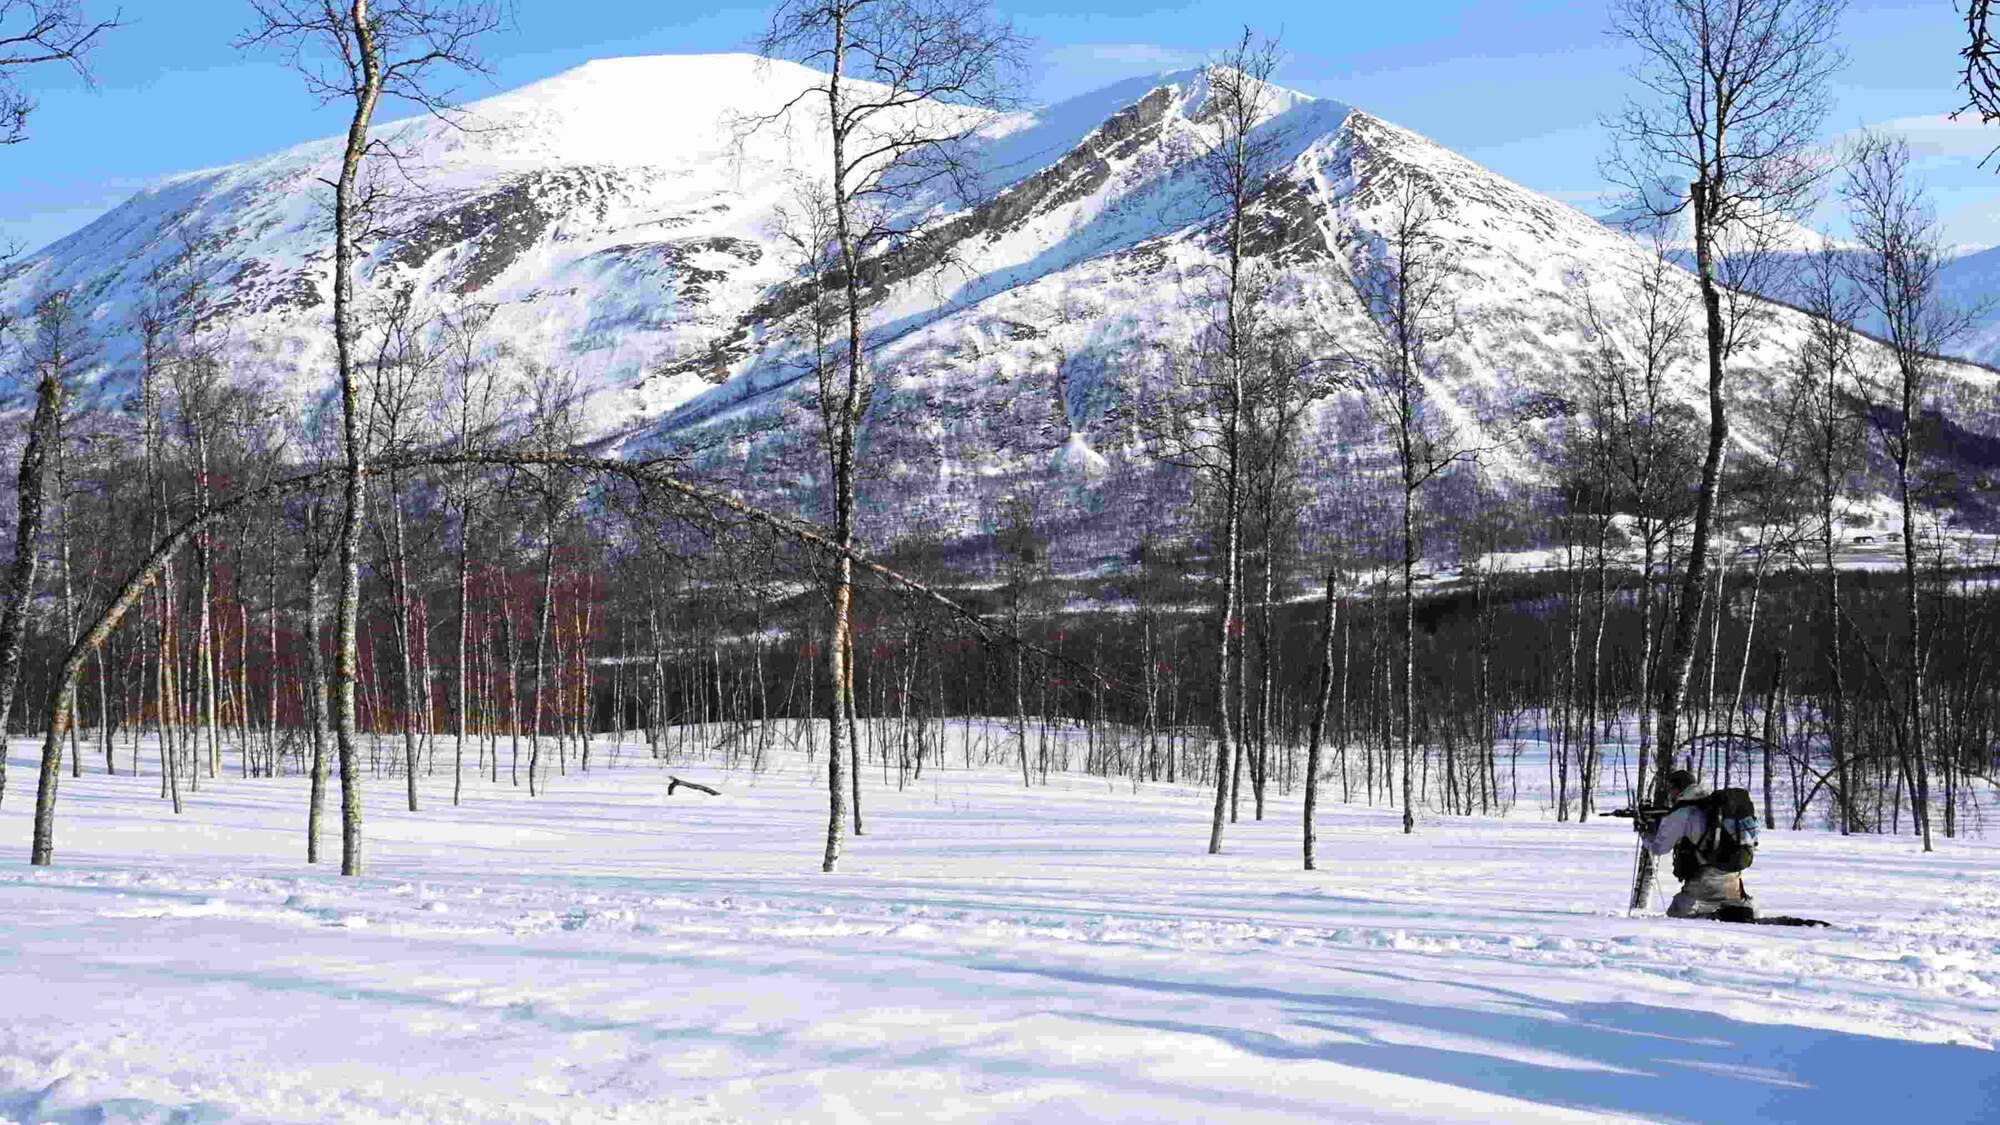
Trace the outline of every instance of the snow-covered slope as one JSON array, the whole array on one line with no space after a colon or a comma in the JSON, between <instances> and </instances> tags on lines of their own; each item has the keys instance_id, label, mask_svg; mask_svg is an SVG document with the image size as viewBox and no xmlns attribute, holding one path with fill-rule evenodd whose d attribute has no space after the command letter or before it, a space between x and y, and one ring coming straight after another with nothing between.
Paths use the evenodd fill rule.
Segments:
<instances>
[{"instance_id":1,"label":"snow-covered slope","mask_svg":"<svg viewBox=\"0 0 2000 1125\"><path fill-rule=\"evenodd\" d=\"M1969 322L1963 332L1946 343L1942 352L1988 368L2000 363L2000 247L1971 247L1960 252L1949 248L1938 270L1938 298L1947 309L1966 314ZM1762 279L1770 287L1762 290L1784 300L1796 299L1795 283L1805 275L1804 255L1814 248L1802 237L1776 256L1776 267L1765 272ZM1880 335L1886 330L1879 315L1868 310L1864 301L1860 324L1864 331ZM1852 243L1835 243L1848 263L1860 265L1859 250ZM1678 264L1693 270L1692 251L1678 247L1673 253ZM1604 221L1615 223L1619 216L1608 216Z\"/></svg>"},{"instance_id":2,"label":"snow-covered slope","mask_svg":"<svg viewBox=\"0 0 2000 1125\"><path fill-rule=\"evenodd\" d=\"M1093 111L1122 100L1124 106L1060 158L974 209L934 223L931 232L956 231L952 267L912 278L879 306L874 462L903 524L990 522L996 492L1021 491L1024 476L1097 523L1128 521L1101 546L1128 544L1150 507L1104 500L1104 480L1132 484L1148 471L1134 410L1147 377L1161 366L1160 342L1189 340L1204 317L1220 250L1216 217L1205 206L1191 161L1202 149L1203 75L1187 71L1084 98ZM1412 184L1432 201L1463 276L1457 294L1462 328L1430 390L1503 475L1534 473L1515 423L1523 406L1575 368L1583 345L1575 313L1583 290L1611 310L1649 259L1646 249L1581 212L1515 184L1416 134L1349 106L1294 96L1261 128L1277 135L1281 169L1258 203L1251 250L1292 276L1272 300L1326 332L1320 343L1333 353L1357 340L1363 317L1348 291L1348 265L1357 251L1381 243L1399 190ZM801 364L785 364L781 347L735 356L732 381L667 414L649 437L710 451L716 463L748 467L747 480L809 479L817 460L804 442L782 452L806 410ZM1770 400L1805 331L1803 316L1770 304L1740 342L1732 388L1740 403ZM1702 411L1699 367L1690 354L1678 373L1682 397ZM1752 448L1768 440L1752 411L1741 413L1736 440ZM1097 453L1087 488L1071 472L1081 448ZM1953 369L1958 383L1985 386L1992 376L1968 367ZM1048 118L1071 122L1087 114L1059 106ZM1677 278L1693 302L1693 279Z\"/></svg>"},{"instance_id":3,"label":"snow-covered slope","mask_svg":"<svg viewBox=\"0 0 2000 1125\"><path fill-rule=\"evenodd\" d=\"M771 215L808 159L820 153L810 116L800 114L783 129L746 130L743 120L774 113L813 79L804 68L742 55L606 59L470 106L451 123L427 117L386 124L373 131L397 156L370 166L385 199L371 220L382 235L369 243L365 289L379 295L409 285L433 313L477 302L497 306L492 334L520 351L569 368L599 392L599 425L673 405L703 385L700 379L648 379L654 367L702 347L786 271L768 252ZM40 292L63 286L86 294L102 331L113 338L106 380L115 387L130 377L114 364L133 352L129 322L148 299L178 279L197 278L217 307L233 361L303 394L326 386L330 365L330 180L336 173L341 144L325 139L236 166L180 176L141 193L95 222L19 264L8 276L0 304L21 310Z\"/></svg>"},{"instance_id":4,"label":"snow-covered slope","mask_svg":"<svg viewBox=\"0 0 2000 1125\"><path fill-rule=\"evenodd\" d=\"M946 752L905 787L867 779L870 833L851 840L837 876L817 871L826 818L824 776L779 734L762 771L728 770L695 737L670 764L601 735L593 769L550 778L540 797L471 773L454 807L449 772L423 779L425 812L404 811L400 778L368 779L366 876L301 863L305 779L209 778L176 818L150 775L65 778L56 867L25 866L31 801L0 806L0 1121L308 1122L1391 1121L1991 1122L2000 1066L2000 848L1988 839L1941 839L1929 855L1911 837L1768 829L1749 879L1765 912L1821 917L1834 929L1731 926L1624 911L1634 846L1625 822L1556 823L1542 792L1542 745L1518 745L1520 802L1506 818L1431 815L1405 837L1395 809L1343 803L1331 778L1318 813L1319 872L1299 871L1299 798L1275 793L1270 819L1230 824L1223 855L1203 855L1213 794L1199 787L1064 773L1026 790L1004 763L964 765L994 734L955 720ZM668 772L713 784L721 795L667 794ZM36 745L14 741L16 776L32 775ZM1081 761L1083 733L1058 727L1053 736Z\"/></svg>"},{"instance_id":5,"label":"snow-covered slope","mask_svg":"<svg viewBox=\"0 0 2000 1125\"><path fill-rule=\"evenodd\" d=\"M1958 308L1974 312L1974 324L1964 338L1955 342L1953 353L1982 363L1991 364L2000 363L2000 248L1987 248L1957 256L1944 263L1940 270L1940 289L1944 297Z\"/></svg>"},{"instance_id":6,"label":"snow-covered slope","mask_svg":"<svg viewBox=\"0 0 2000 1125\"><path fill-rule=\"evenodd\" d=\"M820 460L813 450L798 348L780 330L799 300L781 218L826 159L811 99L782 120L746 127L790 102L814 79L803 67L734 55L608 59L469 107L460 129L425 117L378 130L404 157L376 171L393 196L377 218L365 289L377 296L407 286L425 311L492 304L494 342L574 372L590 394L589 423L608 446L694 450L706 470L807 502ZM881 285L869 313L878 381L868 427L870 487L896 491L894 531L939 515L975 527L999 492L1033 486L1090 520L1147 470L1133 410L1164 342L1189 339L1211 290L1219 240L1193 161L1209 145L1207 73L1195 70L1130 81L1032 112L980 119L981 188L968 203L933 195L910 204L914 231L870 262ZM1434 202L1466 276L1459 295L1464 326L1431 390L1471 434L1492 430L1527 390L1546 385L1581 349L1573 311L1579 283L1610 295L1645 252L1583 213L1524 189L1413 133L1341 104L1278 90L1261 132L1274 140L1278 173L1260 197L1248 249L1289 277L1270 303L1321 328L1329 351L1351 341L1361 315L1346 292L1346 262L1381 238L1390 197L1413 183ZM81 291L111 341L99 385L111 403L128 384L134 314L174 276L203 278L224 316L216 333L240 371L306 396L327 387L329 259L324 199L337 144L321 140L257 161L166 181L17 266L0 287L0 309L19 311L52 286ZM1763 397L1799 334L1799 316L1776 308L1740 354L1739 395ZM1503 436L1487 432L1502 470L1530 471ZM964 117L970 110L931 105L909 110Z\"/></svg>"}]
</instances>

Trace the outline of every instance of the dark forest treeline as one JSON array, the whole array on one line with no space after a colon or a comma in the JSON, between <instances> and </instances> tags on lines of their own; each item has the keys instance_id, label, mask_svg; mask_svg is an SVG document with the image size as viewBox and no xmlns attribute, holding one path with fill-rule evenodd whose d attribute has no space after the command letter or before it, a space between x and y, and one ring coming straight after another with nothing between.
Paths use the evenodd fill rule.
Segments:
<instances>
[{"instance_id":1,"label":"dark forest treeline","mask_svg":"<svg viewBox=\"0 0 2000 1125\"><path fill-rule=\"evenodd\" d=\"M375 776L474 774L527 787L592 766L590 734L618 731L665 761L720 745L755 767L776 742L821 754L829 679L817 559L767 534L559 472L414 473L371 495L358 704ZM907 541L883 559L1053 653L1024 655L931 605L881 583L863 588L855 617L858 781L901 783L942 761L946 720L985 720L959 752L1020 769L1027 784L1072 769L1148 782L1215 784L1209 558L1188 541L1146 544L1113 576L1061 577L1048 571L1049 541L1022 526L948 555L938 538ZM1741 551L1707 599L1692 680L1690 732L1740 732L1762 740L1701 742L1691 761L1709 778L1752 786L1773 823L1893 833L1916 830L1916 770L1926 773L1942 834L1979 830L1977 795L1993 778L2000 685L1990 664L2000 626L2000 570L1937 558L1926 579L1929 741L1920 764L1901 750L1895 679L1904 644L1895 574L1860 570L1845 575L1839 620L1829 620L1815 574L1788 550ZM318 692L333 642L324 628L325 497L306 494L217 529L175 567L87 667L65 768L149 777L173 800L217 775L324 775L327 752ZM1421 809L1438 814L1502 811L1517 801L1523 745L1546 742L1545 780L1558 819L1589 816L1596 793L1637 791L1649 657L1637 573L1627 552L1605 558L1605 598L1595 599L1595 558L1574 545L1537 570L1506 570L1491 559L1443 566L1416 606L1414 791ZM16 730L42 730L61 649L166 524L199 510L205 489L230 490L278 472L275 438L259 435L254 395L228 398L215 440L163 395L150 464L116 436L128 419L81 416L69 426L26 651ZM1299 789L1319 685L1322 614L1283 547L1269 609L1254 597L1245 615L1241 741L1229 782L1232 815L1262 817L1267 794ZM1338 799L1398 805L1398 627L1393 570L1339 574L1323 778ZM1826 639L1837 629L1851 638L1836 677ZM1664 566L1654 573L1653 596L1669 603L1676 585ZM1555 514L1551 533L1586 526ZM1251 574L1267 556L1253 540Z\"/></svg>"}]
</instances>

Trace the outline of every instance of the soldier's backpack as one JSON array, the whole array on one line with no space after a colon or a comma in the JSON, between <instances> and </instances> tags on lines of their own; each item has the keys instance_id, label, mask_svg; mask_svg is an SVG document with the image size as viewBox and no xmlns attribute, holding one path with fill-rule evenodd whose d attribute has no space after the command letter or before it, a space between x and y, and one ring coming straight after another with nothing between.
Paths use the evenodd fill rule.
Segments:
<instances>
[{"instance_id":1,"label":"soldier's backpack","mask_svg":"<svg viewBox=\"0 0 2000 1125\"><path fill-rule=\"evenodd\" d=\"M1741 788L1724 788L1693 800L1679 802L1676 807L1697 806L1706 813L1707 829L1693 849L1701 865L1732 873L1743 871L1752 865L1758 840L1758 821L1749 791Z\"/></svg>"}]
</instances>

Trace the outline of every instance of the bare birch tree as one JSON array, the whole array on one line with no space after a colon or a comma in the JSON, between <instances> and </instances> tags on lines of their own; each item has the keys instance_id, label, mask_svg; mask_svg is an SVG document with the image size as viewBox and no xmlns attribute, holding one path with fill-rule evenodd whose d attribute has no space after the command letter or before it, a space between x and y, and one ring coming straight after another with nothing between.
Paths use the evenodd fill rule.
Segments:
<instances>
[{"instance_id":1,"label":"bare birch tree","mask_svg":"<svg viewBox=\"0 0 2000 1125\"><path fill-rule=\"evenodd\" d=\"M1595 529L1600 614L1591 657L1593 682L1599 676L1610 520L1616 510L1628 514L1640 548L1637 600L1640 617L1637 726L1641 759L1635 786L1643 791L1656 732L1653 705L1661 598L1656 573L1672 560L1665 558L1668 543L1689 521L1689 495L1697 470L1689 454L1699 447L1699 420L1676 392L1677 380L1693 360L1694 308L1683 273L1670 259L1659 230L1649 253L1618 278L1608 299L1580 282L1571 293L1583 346L1571 386L1584 435L1578 458L1586 463L1599 511Z\"/></svg>"},{"instance_id":2,"label":"bare birch tree","mask_svg":"<svg viewBox=\"0 0 2000 1125\"><path fill-rule=\"evenodd\" d=\"M371 201L363 191L363 162L382 151L381 141L368 135L376 112L386 97L438 113L450 107L452 93L438 85L439 76L451 71L484 71L474 44L501 24L502 10L497 0L293 0L252 0L255 23L239 40L239 46L273 48L304 77L309 90L324 101L351 103L352 110L333 193L332 237L334 245L332 329L340 391L347 476L339 535L340 586L337 605L333 714L342 790L342 874L361 874L361 803L357 765L356 700L361 527L364 515L367 455L361 366L356 351L356 266L367 225L363 218Z\"/></svg>"},{"instance_id":3,"label":"bare birch tree","mask_svg":"<svg viewBox=\"0 0 2000 1125\"><path fill-rule=\"evenodd\" d=\"M1922 536L1917 519L1923 435L1920 415L1936 409L1930 399L1942 360L1939 355L1972 326L1971 312L1945 304L1939 293L1939 269L1946 260L1935 215L1921 187L1911 177L1909 145L1903 138L1870 133L1857 140L1840 193L1851 210L1853 237L1862 250L1852 261L1851 278L1887 341L1888 377L1871 398L1885 409L1877 412L1877 431L1893 465L1902 536L1902 606L1906 651L1901 661L1896 740L1925 852L1933 849L1923 687L1929 640L1920 610L1918 555Z\"/></svg>"},{"instance_id":4,"label":"bare birch tree","mask_svg":"<svg viewBox=\"0 0 2000 1125\"><path fill-rule=\"evenodd\" d=\"M504 379L484 337L494 309L489 305L474 305L446 315L442 322L443 392L437 399L438 418L434 420L457 451L465 454L490 436L512 402L511 384ZM464 744L469 717L469 609L474 532L479 510L478 475L469 468L461 468L452 473L447 491L457 516L457 543L455 557L455 653L453 805L461 801Z\"/></svg>"},{"instance_id":5,"label":"bare birch tree","mask_svg":"<svg viewBox=\"0 0 2000 1125\"><path fill-rule=\"evenodd\" d=\"M542 763L541 746L543 717L550 704L548 644L555 597L556 554L562 526L576 505L578 488L572 474L552 468L534 473L542 552L540 586L534 641L534 683L529 719L530 755L528 776L530 796L537 794ZM550 456L567 451L580 435L579 405L580 393L574 377L565 371L541 365L530 365L522 377L529 410L526 439L527 448Z\"/></svg>"},{"instance_id":6,"label":"bare birch tree","mask_svg":"<svg viewBox=\"0 0 2000 1125\"><path fill-rule=\"evenodd\" d=\"M17 514L14 559L8 577L4 605L0 607L0 747L4 744L20 673L27 605L33 593L39 562L39 538L44 518L46 495L45 481L50 451L55 442L56 417L61 408L61 389L55 377L43 375L36 378L36 405L17 475ZM0 798L4 798L6 780L4 754L0 752ZM52 786L56 767L45 763L43 784Z\"/></svg>"},{"instance_id":7,"label":"bare birch tree","mask_svg":"<svg viewBox=\"0 0 2000 1125\"><path fill-rule=\"evenodd\" d=\"M1456 250L1439 228L1443 218L1427 185L1405 178L1390 189L1378 238L1357 246L1350 274L1354 295L1365 314L1364 336L1348 350L1347 361L1370 413L1388 437L1395 457L1399 549L1396 562L1399 578L1401 652L1395 730L1400 759L1404 833L1415 831L1413 775L1416 569L1422 557L1423 491L1448 470L1478 456L1431 388L1444 373L1448 359L1444 347L1464 327L1456 295L1464 281Z\"/></svg>"},{"instance_id":8,"label":"bare birch tree","mask_svg":"<svg viewBox=\"0 0 2000 1125\"><path fill-rule=\"evenodd\" d=\"M1824 171L1813 151L1828 102L1827 81L1843 60L1832 39L1846 0L1615 0L1610 31L1639 52L1631 75L1645 92L1604 122L1617 139L1606 164L1607 174L1633 192L1639 207L1655 217L1688 213L1702 302L1707 372L1708 434L1686 565L1659 692L1655 781L1672 768L1708 581L1710 543L1729 430L1725 373L1741 324L1724 305L1730 245L1768 243L1778 227L1803 218ZM1635 909L1649 897L1654 877L1653 857L1643 851L1630 902Z\"/></svg>"},{"instance_id":9,"label":"bare birch tree","mask_svg":"<svg viewBox=\"0 0 2000 1125\"><path fill-rule=\"evenodd\" d=\"M1961 71L1959 85L1966 95L1966 103L1952 116L1969 111L1976 112L1982 122L1991 123L2000 119L2000 40L1996 40L1991 24L1992 0L1968 0L1962 12L1966 31L1966 45L1958 52L1964 61Z\"/></svg>"},{"instance_id":10,"label":"bare birch tree","mask_svg":"<svg viewBox=\"0 0 2000 1125\"><path fill-rule=\"evenodd\" d=\"M0 746L4 744L20 677L29 603L34 597L49 495L49 472L60 464L64 413L72 385L94 360L94 344L88 332L88 320L76 294L59 288L38 297L28 322L21 374L23 382L34 387L35 407L28 426L17 477L17 516L13 562L0 606ZM6 775L0 762L0 797L4 797ZM74 625L66 612L65 627Z\"/></svg>"},{"instance_id":11,"label":"bare birch tree","mask_svg":"<svg viewBox=\"0 0 2000 1125\"><path fill-rule=\"evenodd\" d=\"M369 431L367 447L395 455L427 444L436 435L429 429L428 407L442 392L436 375L441 355L435 323L418 310L412 288L403 286L383 296L363 332L373 338L366 358ZM401 695L407 808L414 813L418 808L418 739L429 727L427 700L428 660L419 668L419 649L426 648L418 615L421 599L411 576L403 475L393 471L385 474L383 510L375 525L388 580Z\"/></svg>"},{"instance_id":12,"label":"bare birch tree","mask_svg":"<svg viewBox=\"0 0 2000 1125\"><path fill-rule=\"evenodd\" d=\"M51 63L65 63L86 80L91 76L87 66L88 55L102 40L104 33L122 26L118 9L107 19L91 19L80 0L0 0L0 145L11 145L27 139L27 121L37 105L33 96L22 88L16 72L24 68Z\"/></svg>"},{"instance_id":13,"label":"bare birch tree","mask_svg":"<svg viewBox=\"0 0 2000 1125\"><path fill-rule=\"evenodd\" d=\"M1807 335L1795 360L1793 400L1802 417L1802 449L1813 492L1813 521L1817 524L1820 567L1823 571L1825 648L1831 700L1827 731L1834 772L1837 827L1842 835L1850 834L1857 826L1849 764L1848 689L1844 659L1846 623L1842 605L1840 573L1836 558L1843 504L1854 475L1865 465L1863 427L1855 405L1860 389L1856 379L1857 321L1863 308L1863 296L1850 282L1844 253L1826 241L1806 258L1795 296L1809 318Z\"/></svg>"},{"instance_id":14,"label":"bare birch tree","mask_svg":"<svg viewBox=\"0 0 2000 1125\"><path fill-rule=\"evenodd\" d=\"M964 147L991 110L1009 104L1023 42L1008 23L993 18L984 0L781 0L760 41L760 54L816 67L823 73L774 116L741 123L745 130L776 126L796 111L807 114L829 143L823 194L832 211L833 287L840 295L846 336L836 364L822 376L821 412L829 437L833 541L843 552L854 545L857 438L873 385L865 307L881 282L871 278L869 256L909 227L900 205L952 183L965 183L971 169ZM844 729L853 698L853 566L844 552L832 560L830 654L831 764L849 753ZM830 812L823 871L836 870L845 820L840 767L830 768Z\"/></svg>"},{"instance_id":15,"label":"bare birch tree","mask_svg":"<svg viewBox=\"0 0 2000 1125\"><path fill-rule=\"evenodd\" d=\"M1216 576L1212 729L1216 755L1216 790L1207 852L1219 854L1243 754L1239 653L1245 641L1242 584L1243 530L1248 491L1247 462L1254 382L1271 366L1273 342L1265 314L1276 280L1270 268L1251 254L1252 208L1274 172L1285 138L1271 122L1280 92L1271 83L1281 60L1277 44L1245 28L1236 44L1214 57L1203 72L1204 102L1195 116L1205 134L1194 168L1214 221L1210 236L1218 259L1194 281L1195 337L1185 345L1165 348L1166 384L1146 410L1147 427L1163 461L1191 471L1212 506L1215 525L1208 553Z\"/></svg>"}]
</instances>

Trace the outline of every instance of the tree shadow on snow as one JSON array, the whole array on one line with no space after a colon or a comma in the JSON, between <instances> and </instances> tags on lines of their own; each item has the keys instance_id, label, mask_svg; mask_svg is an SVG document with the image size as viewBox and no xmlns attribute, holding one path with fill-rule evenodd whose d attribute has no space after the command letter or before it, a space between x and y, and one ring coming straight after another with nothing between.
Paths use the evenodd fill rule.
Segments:
<instances>
[{"instance_id":1,"label":"tree shadow on snow","mask_svg":"<svg viewBox=\"0 0 2000 1125\"><path fill-rule=\"evenodd\" d=\"M1079 1015L1104 1024L1211 1038L1251 1054L1285 1061L1320 1060L1547 1104L1594 1111L1704 1121L1811 1122L1917 1119L1932 1123L2000 1120L2000 1052L1780 1024L1757 1024L1705 1012L1623 1002L1559 1003L1464 983L1458 985L1508 997L1508 1002L1474 1001L1472 1007L1417 1003L1364 994L1313 993L1004 965L987 965L989 971L1043 976L1073 984L1108 985L1229 1000L1274 1002L1293 1018L1272 1030L1172 1019Z\"/></svg>"}]
</instances>

